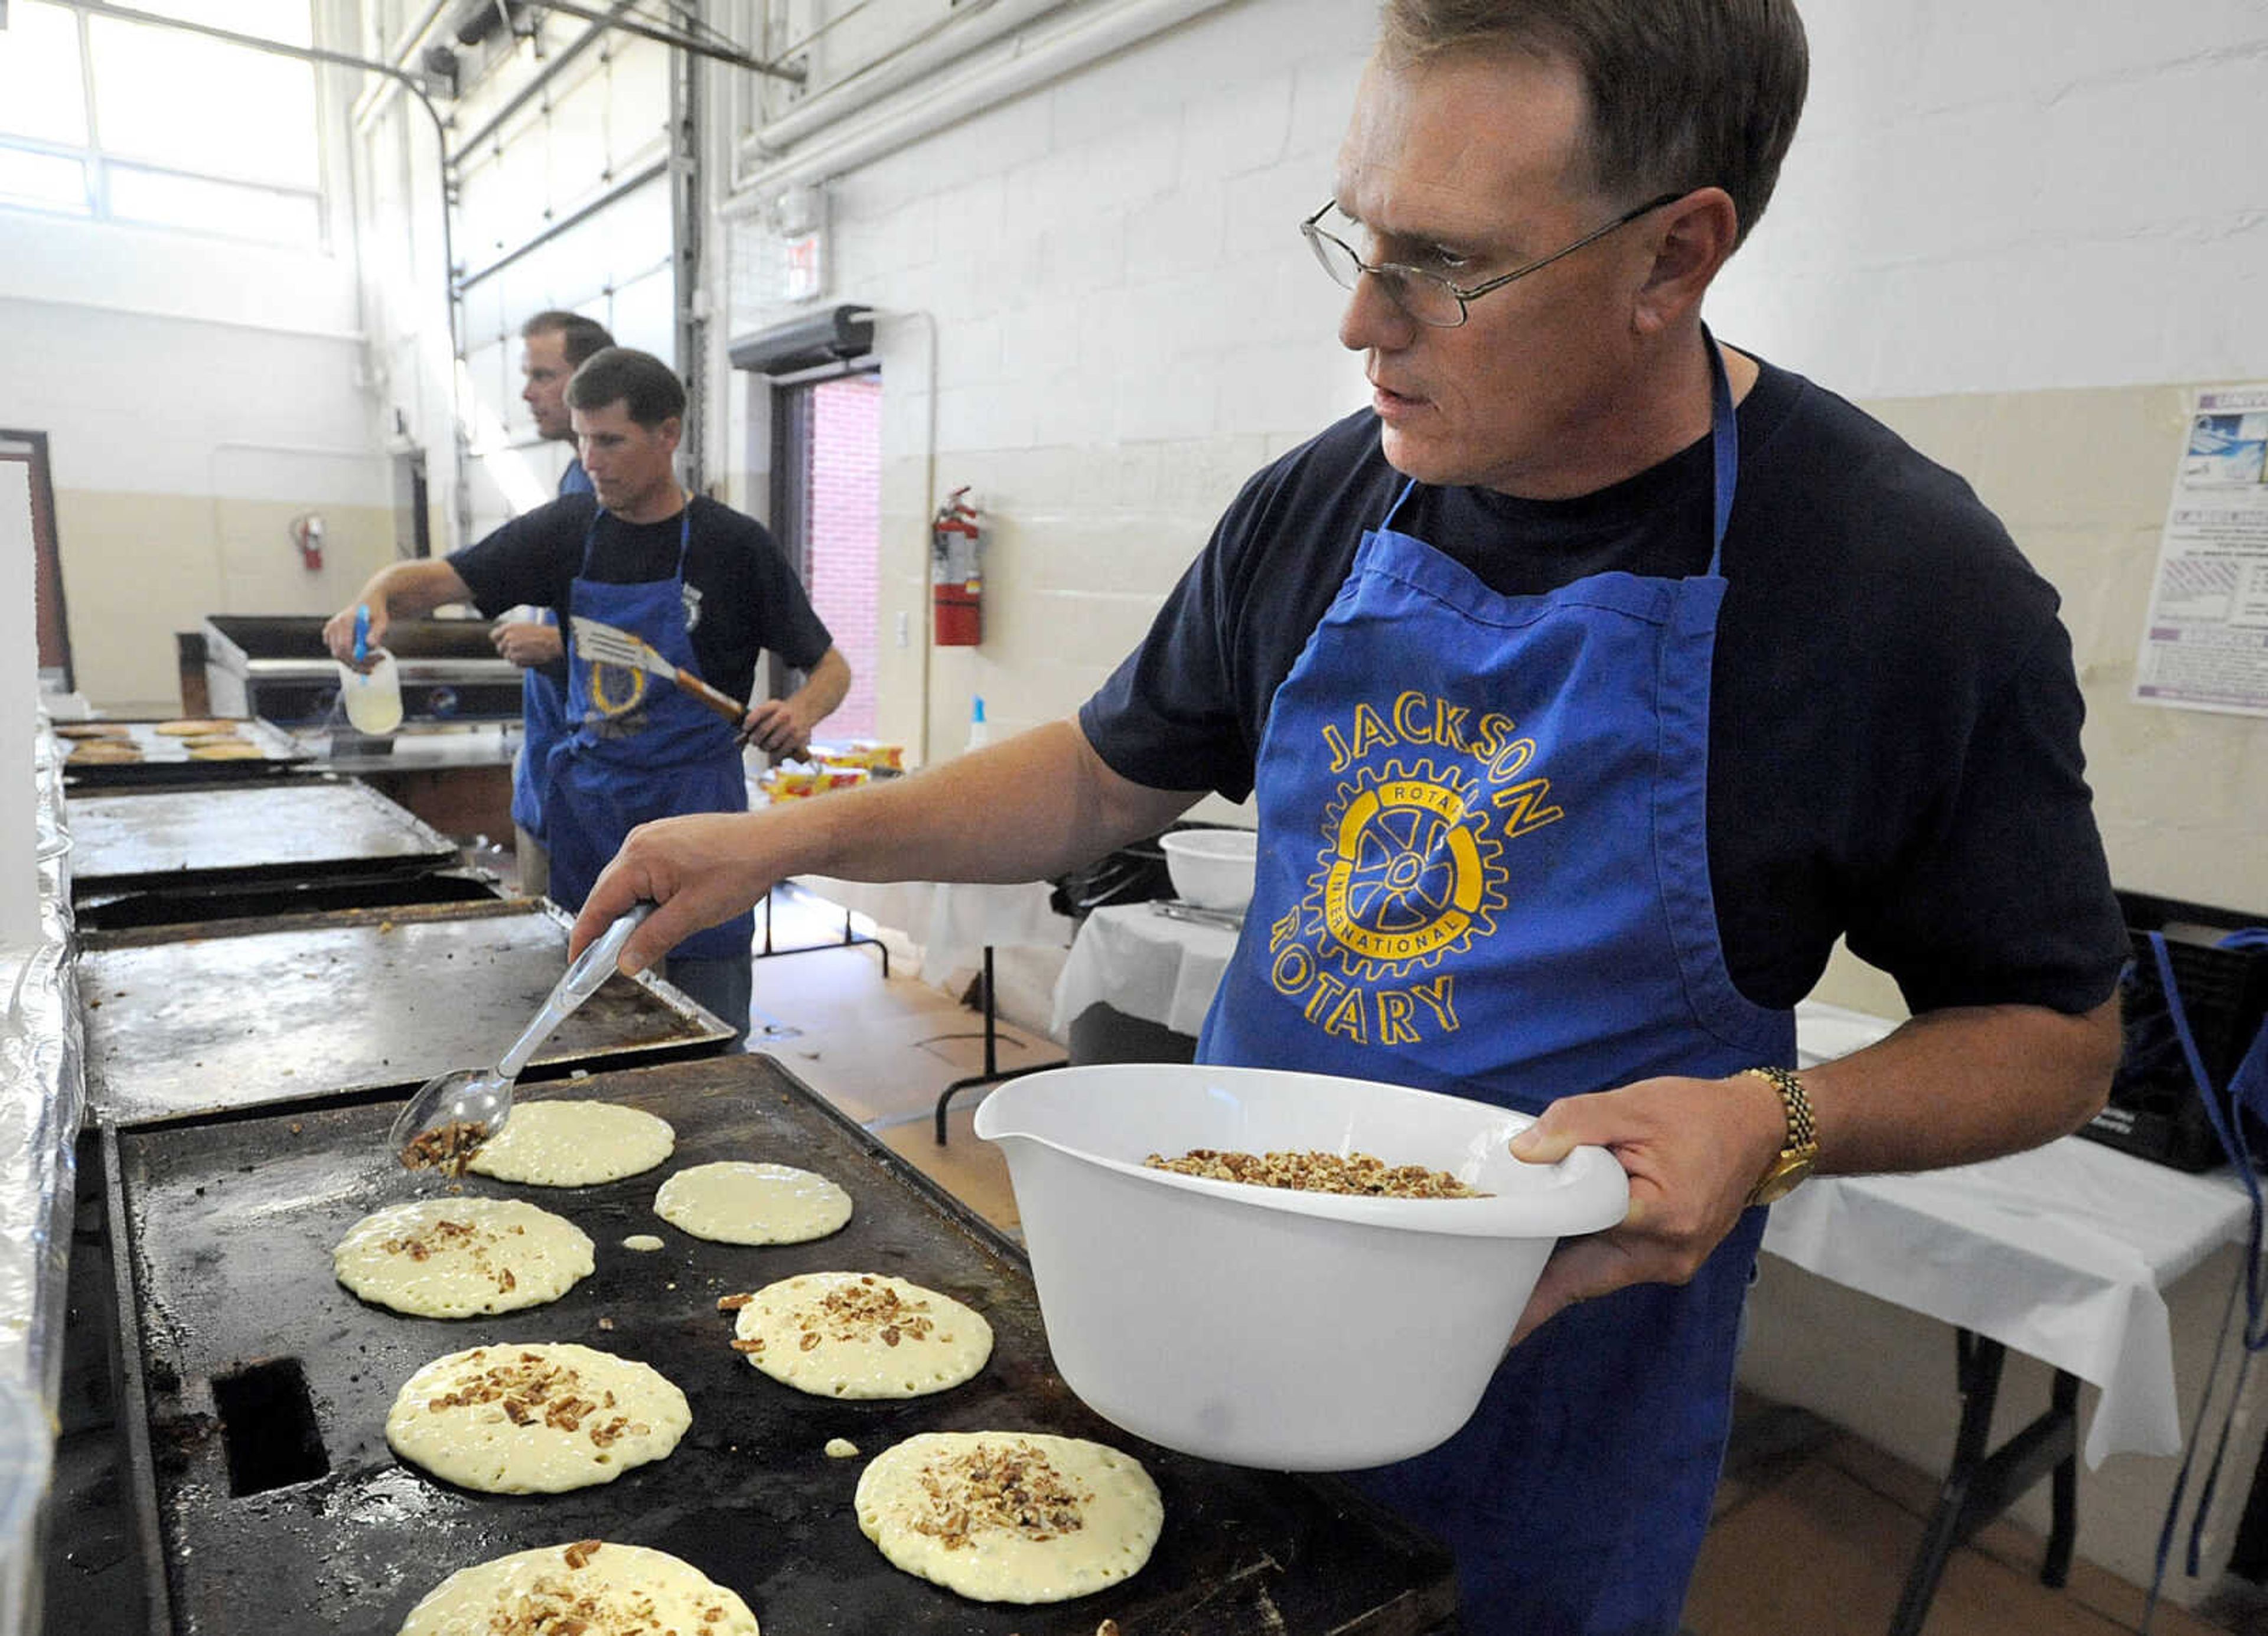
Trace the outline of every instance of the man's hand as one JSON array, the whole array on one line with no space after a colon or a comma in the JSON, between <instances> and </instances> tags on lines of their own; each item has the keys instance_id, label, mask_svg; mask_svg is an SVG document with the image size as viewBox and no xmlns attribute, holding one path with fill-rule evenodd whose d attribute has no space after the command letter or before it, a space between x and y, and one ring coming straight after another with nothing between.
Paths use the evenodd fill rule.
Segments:
<instances>
[{"instance_id":1,"label":"man's hand","mask_svg":"<svg viewBox=\"0 0 2268 1636\"><path fill-rule=\"evenodd\" d=\"M498 654L523 670L556 663L563 656L563 643L559 627L538 622L499 622L491 628L490 639Z\"/></svg>"},{"instance_id":2,"label":"man's hand","mask_svg":"<svg viewBox=\"0 0 2268 1636\"><path fill-rule=\"evenodd\" d=\"M1556 1248L1513 1335L1514 1345L1563 1308L1639 1282L1684 1284L1732 1229L1751 1190L1785 1142L1785 1107L1769 1080L1742 1073L1725 1081L1670 1077L1642 1080L1616 1091L1562 1099L1510 1145L1514 1156L1533 1163L1557 1163L1580 1145L1601 1146L1612 1153L1629 1177L1630 1207L1623 1224L1603 1232L1563 1240Z\"/></svg>"},{"instance_id":3,"label":"man's hand","mask_svg":"<svg viewBox=\"0 0 2268 1636\"><path fill-rule=\"evenodd\" d=\"M803 755L821 716L801 703L801 695L792 698L763 700L749 708L740 733L742 742L749 743L776 757Z\"/></svg>"},{"instance_id":4,"label":"man's hand","mask_svg":"<svg viewBox=\"0 0 2268 1636\"><path fill-rule=\"evenodd\" d=\"M385 599L381 597L352 604L332 615L322 629L326 645L335 660L352 667L367 671L376 664L375 659L366 655L358 666L355 656L357 613L359 608L367 606L370 612L365 649L373 652L381 646L389 622Z\"/></svg>"},{"instance_id":5,"label":"man's hand","mask_svg":"<svg viewBox=\"0 0 2268 1636\"><path fill-rule=\"evenodd\" d=\"M632 974L652 965L686 938L751 908L770 887L795 869L784 848L771 844L788 826L781 814L714 814L669 818L641 825L630 832L619 852L594 883L571 932L571 961L637 901L652 901L659 906L627 942L618 963L620 970Z\"/></svg>"}]
</instances>

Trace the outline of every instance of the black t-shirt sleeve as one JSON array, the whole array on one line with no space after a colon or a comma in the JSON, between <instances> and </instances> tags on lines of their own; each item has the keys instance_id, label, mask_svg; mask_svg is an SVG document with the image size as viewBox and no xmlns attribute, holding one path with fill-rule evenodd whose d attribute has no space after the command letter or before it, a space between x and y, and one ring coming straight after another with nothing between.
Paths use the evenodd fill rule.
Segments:
<instances>
[{"instance_id":1,"label":"black t-shirt sleeve","mask_svg":"<svg viewBox=\"0 0 2268 1636\"><path fill-rule=\"evenodd\" d=\"M2113 992L2128 943L2085 783L2080 731L2084 713L2066 628L2051 616L2014 671L1981 703L1977 720L1931 822L1871 888L1856 894L1846 937L1853 953L1894 975L1910 1007L1917 1013L1952 1006L2036 1005L2073 1014L2093 1008Z\"/></svg>"},{"instance_id":2,"label":"black t-shirt sleeve","mask_svg":"<svg viewBox=\"0 0 2268 1636\"><path fill-rule=\"evenodd\" d=\"M1183 573L1142 643L1081 708L1079 720L1087 740L1112 770L1138 785L1168 790L1212 790L1235 801L1250 794L1257 751L1239 719L1237 667L1230 649L1236 615L1226 564L1248 544L1248 492L1219 523L1210 543Z\"/></svg>"},{"instance_id":3,"label":"black t-shirt sleeve","mask_svg":"<svg viewBox=\"0 0 2268 1636\"><path fill-rule=\"evenodd\" d=\"M479 542L454 552L446 559L472 593L475 604L484 616L494 617L520 604L563 609L577 565L577 549L593 505L588 496L567 496L512 519Z\"/></svg>"},{"instance_id":4,"label":"black t-shirt sleeve","mask_svg":"<svg viewBox=\"0 0 2268 1636\"><path fill-rule=\"evenodd\" d=\"M768 531L751 519L747 521L758 645L778 654L789 666L808 671L834 645L830 632L813 608L804 586Z\"/></svg>"}]
</instances>

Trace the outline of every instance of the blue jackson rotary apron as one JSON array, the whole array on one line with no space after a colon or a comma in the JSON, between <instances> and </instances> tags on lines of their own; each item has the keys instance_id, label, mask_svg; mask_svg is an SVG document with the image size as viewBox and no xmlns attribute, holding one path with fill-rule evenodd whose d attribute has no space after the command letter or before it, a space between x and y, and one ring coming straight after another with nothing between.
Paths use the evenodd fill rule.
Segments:
<instances>
[{"instance_id":1,"label":"blue jackson rotary apron","mask_svg":"<svg viewBox=\"0 0 2268 1636\"><path fill-rule=\"evenodd\" d=\"M1712 340L1713 549L1706 573L1678 580L1604 572L1539 595L1499 595L1451 557L1393 526L1416 483L1360 544L1347 578L1271 704L1258 755L1259 872L1239 947L1204 1028L1199 1060L1320 1072L1422 1087L1537 1113L1556 1099L1661 1075L1726 1076L1754 1065L1793 1065L1793 1013L1754 1006L1733 986L1718 939L1705 829L1711 663L1724 585L1719 561L1738 469L1736 419ZM1467 1631L1560 1636L1674 1632L1728 1436L1736 1327L1765 1212L1750 1210L1687 1286L1637 1286L1564 1311L1507 1356L1470 1423L1438 1450L1353 1479L1454 1549Z\"/></svg>"},{"instance_id":2,"label":"blue jackson rotary apron","mask_svg":"<svg viewBox=\"0 0 2268 1636\"><path fill-rule=\"evenodd\" d=\"M514 824L541 843L545 840L541 800L550 748L567 731L567 712L562 689L541 667L529 667L523 670L523 741L514 768L512 814ZM596 493L578 457L572 457L559 483L558 496ZM535 622L548 625L557 624L556 614L547 608L535 610Z\"/></svg>"},{"instance_id":3,"label":"blue jackson rotary apron","mask_svg":"<svg viewBox=\"0 0 2268 1636\"><path fill-rule=\"evenodd\" d=\"M673 685L650 686L646 673L586 661L573 641L570 628L568 708L570 729L554 744L546 761L541 806L550 857L550 895L565 907L577 910L632 827L670 815L747 811L745 773L733 728L707 707ZM699 674L685 611L684 572L690 524L690 501L682 511L676 570L666 578L617 585L588 577L600 512L594 512L584 542L583 573L572 581L568 611L637 635L672 664ZM670 952L674 959L728 959L747 954L754 937L753 912L693 935Z\"/></svg>"}]
</instances>

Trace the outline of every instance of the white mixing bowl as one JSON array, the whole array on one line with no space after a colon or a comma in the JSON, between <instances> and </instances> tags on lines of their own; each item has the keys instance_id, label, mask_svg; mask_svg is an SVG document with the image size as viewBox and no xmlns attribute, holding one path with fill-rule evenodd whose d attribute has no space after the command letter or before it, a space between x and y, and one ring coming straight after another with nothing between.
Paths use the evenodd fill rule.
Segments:
<instances>
[{"instance_id":1,"label":"white mixing bowl","mask_svg":"<svg viewBox=\"0 0 2268 1636\"><path fill-rule=\"evenodd\" d=\"M1241 913L1253 895L1256 861L1256 831L1240 829L1194 829L1167 832L1160 837L1172 885L1180 899L1197 907Z\"/></svg>"},{"instance_id":2,"label":"white mixing bowl","mask_svg":"<svg viewBox=\"0 0 2268 1636\"><path fill-rule=\"evenodd\" d=\"M1034 1073L998 1086L977 1109L976 1134L1000 1145L1007 1161L1050 1348L1062 1377L1089 1406L1116 1425L1169 1448L1226 1463L1282 1470L1350 1470L1408 1458L1445 1441L1471 1416L1557 1239L1614 1226L1627 1212L1626 1177L1605 1149L1581 1147L1557 1166L1530 1166L1511 1157L1505 1146L1531 1118L1490 1104L1366 1081L1287 1072L1158 1064L1115 1064ZM1410 1200L1296 1192L1144 1168L1152 1152L1171 1158L1197 1148L1356 1153L1445 1170L1495 1196L1485 1199Z\"/></svg>"}]
</instances>

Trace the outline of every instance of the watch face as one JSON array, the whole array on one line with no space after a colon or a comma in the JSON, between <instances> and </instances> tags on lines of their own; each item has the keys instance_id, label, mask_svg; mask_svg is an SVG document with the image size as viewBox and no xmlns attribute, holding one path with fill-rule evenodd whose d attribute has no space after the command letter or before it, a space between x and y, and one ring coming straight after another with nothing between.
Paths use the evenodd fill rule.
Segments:
<instances>
[{"instance_id":1,"label":"watch face","mask_svg":"<svg viewBox=\"0 0 2268 1636\"><path fill-rule=\"evenodd\" d=\"M1799 1155L1784 1152L1779 1159L1753 1190L1748 1202L1751 1205L1770 1204L1786 1197L1811 1174L1814 1161L1809 1155Z\"/></svg>"}]
</instances>

